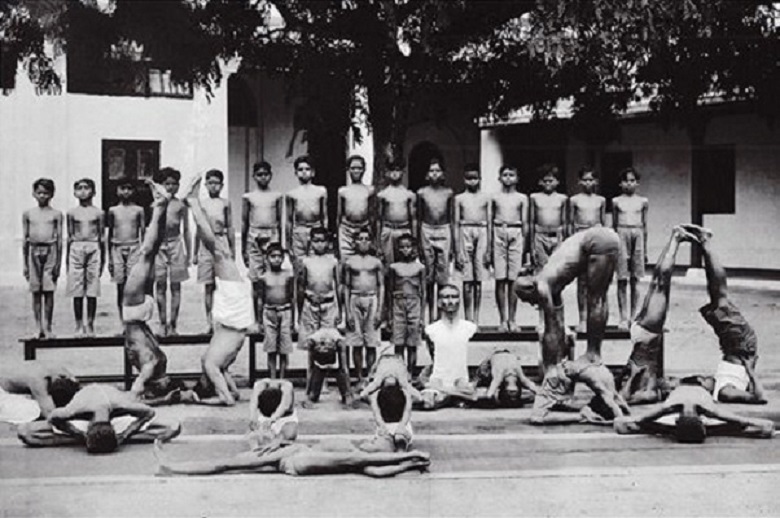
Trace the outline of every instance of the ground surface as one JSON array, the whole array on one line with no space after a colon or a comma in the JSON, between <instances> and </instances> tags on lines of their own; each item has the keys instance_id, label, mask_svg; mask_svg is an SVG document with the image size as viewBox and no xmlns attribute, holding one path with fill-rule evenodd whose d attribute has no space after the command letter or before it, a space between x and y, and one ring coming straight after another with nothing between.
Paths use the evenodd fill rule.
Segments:
<instances>
[{"instance_id":1,"label":"ground surface","mask_svg":"<svg viewBox=\"0 0 780 518\"><path fill-rule=\"evenodd\" d=\"M355 475L301 478L275 474L235 474L196 478L158 478L151 445L130 444L111 456L88 456L80 448L32 449L20 446L10 425L0 425L0 516L212 516L233 515L304 516L455 516L582 515L597 516L677 515L719 516L780 515L776 492L780 478L780 451L775 440L709 438L703 446L681 445L659 437L616 436L607 428L581 426L538 428L528 425L528 409L505 410L449 409L431 414L415 413L416 448L431 452L432 462L429 474L408 473L391 480L372 480ZM165 447L164 457L173 460L216 458L241 452L248 411L244 402L233 408L175 407L158 409L159 418L181 420L183 434ZM672 291L673 305L668 324L666 367L671 374L713 371L718 359L717 341L695 310L706 301L706 293L698 281L677 279ZM759 372L769 390L770 404L762 407L735 406L733 410L780 421L780 293L775 285L734 282L733 299L756 329L759 337ZM368 409L344 410L337 405L334 386L317 409L299 410L303 440L316 440L323 436L366 437L372 430ZM19 337L32 332L28 293L22 288L0 288L0 313L2 321L1 361L21 360ZM42 351L41 358L65 362L79 375L121 371L121 351ZM184 284L181 332L197 332L204 328L199 285ZM105 283L97 331L102 334L118 331L112 285ZM170 349L172 371L196 371L202 347ZM58 296L55 329L59 336L67 336L72 320L69 301ZM604 357L610 364L625 361L630 346L624 342L604 343ZM536 344L511 344L528 363L535 363L538 352ZM492 292L485 293L485 324L496 323ZM495 346L487 343L470 351L474 363ZM567 291L567 319L574 324L574 291ZM246 355L244 350L233 368L238 377L246 374ZM518 321L529 325L537 318L529 308L522 308ZM293 365L302 364L302 357L295 355ZM617 308L612 297L613 320Z\"/></svg>"}]
</instances>

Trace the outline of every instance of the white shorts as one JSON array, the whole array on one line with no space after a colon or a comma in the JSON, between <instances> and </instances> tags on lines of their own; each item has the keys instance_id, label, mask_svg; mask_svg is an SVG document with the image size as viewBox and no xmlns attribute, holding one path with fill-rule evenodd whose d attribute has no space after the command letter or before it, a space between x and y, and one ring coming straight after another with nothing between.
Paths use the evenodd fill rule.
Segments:
<instances>
[{"instance_id":1,"label":"white shorts","mask_svg":"<svg viewBox=\"0 0 780 518\"><path fill-rule=\"evenodd\" d=\"M40 408L37 402L31 396L23 394L17 394L9 393L0 387L0 422L5 422L15 424L32 422L40 416Z\"/></svg>"},{"instance_id":2,"label":"white shorts","mask_svg":"<svg viewBox=\"0 0 780 518\"><path fill-rule=\"evenodd\" d=\"M293 412L289 415L281 417L274 422L270 424L270 431L276 436L280 435L284 426L289 423L298 425L299 421L297 413L294 409ZM261 430L264 426L269 422L269 418L260 414L257 420Z\"/></svg>"},{"instance_id":3,"label":"white shorts","mask_svg":"<svg viewBox=\"0 0 780 518\"><path fill-rule=\"evenodd\" d=\"M713 392L713 399L717 402L720 391L725 387L729 385L733 386L739 390L745 391L749 384L749 377L743 365L738 365L730 362L720 361L715 374L715 386Z\"/></svg>"},{"instance_id":4,"label":"white shorts","mask_svg":"<svg viewBox=\"0 0 780 518\"><path fill-rule=\"evenodd\" d=\"M212 314L213 321L230 328L238 330L246 329L255 323L251 283L244 281L225 281L217 277L215 281L216 287L214 294Z\"/></svg>"}]
</instances>

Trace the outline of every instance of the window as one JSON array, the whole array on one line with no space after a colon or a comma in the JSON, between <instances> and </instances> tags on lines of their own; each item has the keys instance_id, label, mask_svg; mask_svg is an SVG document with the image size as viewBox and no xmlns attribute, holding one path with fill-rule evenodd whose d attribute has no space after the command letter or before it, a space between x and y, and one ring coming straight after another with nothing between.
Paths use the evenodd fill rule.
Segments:
<instances>
[{"instance_id":1,"label":"window","mask_svg":"<svg viewBox=\"0 0 780 518\"><path fill-rule=\"evenodd\" d=\"M633 155L631 151L616 151L614 152L603 152L601 159L600 184L600 192L606 199L606 205L607 211L612 211L612 199L622 193L619 186L620 180L619 176L621 171L626 168L633 166Z\"/></svg>"},{"instance_id":2,"label":"window","mask_svg":"<svg viewBox=\"0 0 780 518\"><path fill-rule=\"evenodd\" d=\"M123 180L131 180L135 185L135 202L147 208L151 202L151 194L142 180L152 177L159 168L159 159L160 141L112 140L102 140L102 206L104 210L118 202L116 195L116 188L118 183Z\"/></svg>"},{"instance_id":3,"label":"window","mask_svg":"<svg viewBox=\"0 0 780 518\"><path fill-rule=\"evenodd\" d=\"M704 146L693 149L692 168L694 195L694 208L700 215L709 214L735 214L735 154L733 146Z\"/></svg>"}]
</instances>

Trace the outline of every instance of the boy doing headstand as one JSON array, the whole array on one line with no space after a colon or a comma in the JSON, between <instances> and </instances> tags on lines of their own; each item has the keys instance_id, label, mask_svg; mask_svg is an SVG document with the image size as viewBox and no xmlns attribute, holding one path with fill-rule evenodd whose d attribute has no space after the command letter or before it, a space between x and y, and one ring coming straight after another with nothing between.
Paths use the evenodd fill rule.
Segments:
<instances>
[{"instance_id":1,"label":"boy doing headstand","mask_svg":"<svg viewBox=\"0 0 780 518\"><path fill-rule=\"evenodd\" d=\"M256 189L243 195L242 212L241 246L243 261L248 270L248 276L253 284L253 296L255 307L256 322L259 323L262 315L257 309L259 295L257 283L260 277L266 270L265 247L272 242L284 242L282 235L282 225L284 218L284 196L281 192L270 190L270 183L272 176L271 165L267 162L263 161L253 165L253 178L256 183Z\"/></svg>"},{"instance_id":2,"label":"boy doing headstand","mask_svg":"<svg viewBox=\"0 0 780 518\"><path fill-rule=\"evenodd\" d=\"M500 330L513 332L516 328L515 318L517 306L517 297L511 286L521 271L526 250L526 237L528 233L528 196L517 191L518 172L515 167L503 165L499 171L500 191L493 195L491 210L493 218L493 233L491 242L495 280L495 294L500 320Z\"/></svg>"},{"instance_id":3,"label":"boy doing headstand","mask_svg":"<svg viewBox=\"0 0 780 518\"><path fill-rule=\"evenodd\" d=\"M339 188L337 212L339 256L342 261L355 254L355 238L359 230L363 228L370 228L373 232L376 221L376 199L373 186L365 186L362 182L366 167L365 159L357 154L347 158L348 172L351 181L350 185Z\"/></svg>"},{"instance_id":4,"label":"boy doing headstand","mask_svg":"<svg viewBox=\"0 0 780 518\"><path fill-rule=\"evenodd\" d=\"M137 261L140 245L143 240L145 219L143 209L132 201L134 190L133 184L130 180L120 182L117 186L117 196L120 203L108 209L107 218L109 257L109 272L117 286L117 302L120 320L122 320L122 302L124 295L124 287L132 265Z\"/></svg>"},{"instance_id":5,"label":"boy doing headstand","mask_svg":"<svg viewBox=\"0 0 780 518\"><path fill-rule=\"evenodd\" d=\"M390 294L392 301L392 340L396 354L403 358L406 351L406 364L409 376L413 378L417 363L417 349L421 343L421 335L424 309L425 305L425 270L423 265L415 259L416 243L411 234L404 234L398 240L398 245L397 249L398 261L391 264L389 270L387 290Z\"/></svg>"},{"instance_id":6,"label":"boy doing headstand","mask_svg":"<svg viewBox=\"0 0 780 518\"><path fill-rule=\"evenodd\" d=\"M363 367L363 351L366 351L366 365L369 370L376 359L376 351L380 341L379 330L385 297L384 292L384 269L382 261L371 254L372 242L370 231L366 228L358 231L355 237L356 254L348 258L344 264L345 280L344 278L347 333L346 340L348 345L352 347L358 383L362 383L364 378Z\"/></svg>"},{"instance_id":7,"label":"boy doing headstand","mask_svg":"<svg viewBox=\"0 0 780 518\"><path fill-rule=\"evenodd\" d=\"M55 191L54 182L47 178L40 178L33 183L33 194L38 206L25 211L22 218L23 238L24 277L29 283L32 294L34 319L38 330L38 338L50 337L52 333L52 319L54 299L53 295L60 272L62 252L63 216L61 212L52 208L50 203Z\"/></svg>"},{"instance_id":8,"label":"boy doing headstand","mask_svg":"<svg viewBox=\"0 0 780 518\"><path fill-rule=\"evenodd\" d=\"M613 225L620 238L621 245L617 269L618 285L618 302L620 317L620 327L627 328L629 320L633 318L638 305L637 281L644 275L645 271L647 243L647 222L648 202L647 198L637 195L636 191L639 183L639 174L632 168L627 168L620 172L620 186L622 194L613 199ZM625 314L628 308L626 299L629 280L630 282L630 314Z\"/></svg>"},{"instance_id":9,"label":"boy doing headstand","mask_svg":"<svg viewBox=\"0 0 780 518\"><path fill-rule=\"evenodd\" d=\"M223 187L224 177L223 173L215 168L205 172L205 186L209 197L201 201L201 206L209 221L216 239L227 245L235 257L235 241L232 223L231 208L229 201L219 196ZM213 332L212 312L215 282L214 256L202 245L196 234L193 257L193 264L197 266L197 278L199 282L204 284L204 302L208 324L208 333Z\"/></svg>"},{"instance_id":10,"label":"boy doing headstand","mask_svg":"<svg viewBox=\"0 0 780 518\"><path fill-rule=\"evenodd\" d=\"M96 190L93 180L85 178L74 182L74 194L80 204L67 212L68 244L66 253L68 270L68 296L73 297L73 305L76 324L76 336L95 336L94 323L97 298L100 293L100 278L105 262L104 233L104 223L102 211L91 204ZM83 316L83 298L87 297L87 322L85 328Z\"/></svg>"},{"instance_id":11,"label":"boy doing headstand","mask_svg":"<svg viewBox=\"0 0 780 518\"><path fill-rule=\"evenodd\" d=\"M164 167L155 176L155 181L163 186L172 195L167 209L165 235L164 241L160 247L156 261L155 272L157 303L162 335L177 334L176 328L181 300L181 283L189 278L188 267L191 255L191 242L187 209L183 202L175 197L179 189L181 175L179 171L170 167ZM169 280L171 293L170 312L170 320L167 319L167 287Z\"/></svg>"},{"instance_id":12,"label":"boy doing headstand","mask_svg":"<svg viewBox=\"0 0 780 518\"><path fill-rule=\"evenodd\" d=\"M258 307L259 313L262 317L264 340L264 349L267 354L267 361L271 378L284 378L289 356L293 352L292 335L294 316L294 274L288 270L283 270L282 265L284 257L284 251L279 243L273 242L266 247L266 255L269 269L259 279L257 283L258 293ZM277 374L277 357L278 359L278 377Z\"/></svg>"},{"instance_id":13,"label":"boy doing headstand","mask_svg":"<svg viewBox=\"0 0 780 518\"><path fill-rule=\"evenodd\" d=\"M583 191L569 198L568 212L569 230L568 235L596 226L605 226L606 202L604 197L595 193L599 184L593 167L584 166L579 171L579 185ZM586 303L587 299L586 278L582 276L578 278L577 289L577 295L579 318L578 332L585 332L587 321Z\"/></svg>"},{"instance_id":14,"label":"boy doing headstand","mask_svg":"<svg viewBox=\"0 0 780 518\"><path fill-rule=\"evenodd\" d=\"M482 280L486 274L485 270L490 264L490 256L488 252L491 248L488 236L492 235L490 212L490 197L480 192L480 172L477 164L467 164L464 173L466 191L456 196L454 203L454 217L457 240L456 268L463 273L463 286L465 318L479 325L482 289Z\"/></svg>"}]
</instances>

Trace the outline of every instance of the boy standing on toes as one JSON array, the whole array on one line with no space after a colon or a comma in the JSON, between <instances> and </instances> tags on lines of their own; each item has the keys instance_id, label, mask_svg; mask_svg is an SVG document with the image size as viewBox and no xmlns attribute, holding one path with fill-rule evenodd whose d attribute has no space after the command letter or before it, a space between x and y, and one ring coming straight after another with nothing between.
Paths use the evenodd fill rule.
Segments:
<instances>
[{"instance_id":1,"label":"boy standing on toes","mask_svg":"<svg viewBox=\"0 0 780 518\"><path fill-rule=\"evenodd\" d=\"M256 321L258 326L262 315L257 308L259 295L257 283L260 277L267 269L265 254L265 247L272 242L284 242L282 235L282 222L284 218L284 196L281 192L270 190L270 183L272 176L272 168L268 162L262 161L253 166L253 178L256 183L257 189L243 195L241 242L242 256L244 264L248 270L247 274L253 285L253 296L255 308Z\"/></svg>"},{"instance_id":2,"label":"boy standing on toes","mask_svg":"<svg viewBox=\"0 0 780 518\"><path fill-rule=\"evenodd\" d=\"M177 334L177 323L181 300L181 283L189 278L188 266L190 262L191 252L191 243L188 212L187 208L181 200L175 197L180 185L181 175L179 171L170 167L166 167L160 170L155 177L155 182L161 184L172 197L168 204L166 218L165 237L157 255L155 268L156 290L156 295L162 335ZM171 288L170 320L167 319L167 287L169 279Z\"/></svg>"},{"instance_id":3,"label":"boy standing on toes","mask_svg":"<svg viewBox=\"0 0 780 518\"><path fill-rule=\"evenodd\" d=\"M465 318L479 325L479 318L481 305L482 281L485 275L485 270L490 264L488 236L492 234L490 215L490 200L488 196L480 192L480 172L477 164L466 164L464 175L466 191L455 197L455 213L454 217L456 230L457 242L456 268L463 273L464 302Z\"/></svg>"},{"instance_id":4,"label":"boy standing on toes","mask_svg":"<svg viewBox=\"0 0 780 518\"><path fill-rule=\"evenodd\" d=\"M362 181L365 171L365 159L357 154L347 158L348 172L352 184L338 188L338 205L337 210L339 258L342 262L355 253L355 238L360 229L365 228L373 229L375 225L375 210L376 200L373 186L365 186Z\"/></svg>"},{"instance_id":5,"label":"boy standing on toes","mask_svg":"<svg viewBox=\"0 0 780 518\"><path fill-rule=\"evenodd\" d=\"M216 169L205 172L205 184L208 194L208 198L201 200L201 206L209 221L216 239L225 243L235 258L235 242L232 222L230 202L219 196L223 186L224 176L222 172ZM206 248L202 246L199 238L196 234L193 258L193 264L197 266L197 277L199 282L204 284L204 302L208 325L207 333L213 333L212 312L215 284L214 257Z\"/></svg>"},{"instance_id":6,"label":"boy standing on toes","mask_svg":"<svg viewBox=\"0 0 780 518\"><path fill-rule=\"evenodd\" d=\"M130 269L137 260L141 242L143 241L145 217L143 209L132 201L134 187L132 181L123 181L117 185L117 196L120 203L108 209L107 218L109 257L108 266L112 279L117 284L117 303L120 320L124 321L122 312L124 288Z\"/></svg>"},{"instance_id":7,"label":"boy standing on toes","mask_svg":"<svg viewBox=\"0 0 780 518\"><path fill-rule=\"evenodd\" d=\"M638 305L638 299L637 280L644 276L645 271L647 243L647 223L648 199L636 194L640 178L638 173L632 168L627 168L620 172L621 195L613 198L613 225L620 238L620 252L617 266L618 288L618 302L620 317L620 327L627 330L629 320L633 319ZM625 314L628 308L627 299L627 288L630 280L630 315Z\"/></svg>"},{"instance_id":8,"label":"boy standing on toes","mask_svg":"<svg viewBox=\"0 0 780 518\"><path fill-rule=\"evenodd\" d=\"M33 311L39 339L52 336L53 295L61 266L62 248L63 214L49 206L55 191L54 182L47 178L40 178L33 183L33 194L38 206L25 211L22 218L23 234L24 277L29 283L33 298Z\"/></svg>"},{"instance_id":9,"label":"boy standing on toes","mask_svg":"<svg viewBox=\"0 0 780 518\"><path fill-rule=\"evenodd\" d=\"M581 168L578 174L579 182L582 192L573 196L569 200L569 235L592 227L605 225L606 201L604 197L597 194L598 182L595 171L592 167L585 166ZM586 278L580 277L577 284L577 297L579 313L579 324L576 332L585 332L587 325L587 316L586 307L587 299Z\"/></svg>"},{"instance_id":10,"label":"boy standing on toes","mask_svg":"<svg viewBox=\"0 0 780 518\"><path fill-rule=\"evenodd\" d=\"M493 229L491 245L495 279L495 294L500 320L499 330L504 331L514 331L516 327L515 319L517 304L517 298L512 286L521 270L526 249L526 237L528 233L528 197L517 191L518 173L517 168L504 164L499 170L500 191L493 195L491 211L493 222Z\"/></svg>"},{"instance_id":11,"label":"boy standing on toes","mask_svg":"<svg viewBox=\"0 0 780 518\"><path fill-rule=\"evenodd\" d=\"M284 251L279 243L274 242L269 244L266 249L268 269L258 280L258 310L263 322L264 349L267 354L267 362L271 378L284 378L287 365L288 355L292 353L292 332L294 317L294 276L292 272L282 269ZM277 356L278 358L278 377L277 374Z\"/></svg>"},{"instance_id":12,"label":"boy standing on toes","mask_svg":"<svg viewBox=\"0 0 780 518\"><path fill-rule=\"evenodd\" d=\"M105 263L104 232L103 212L91 204L95 193L95 185L93 180L86 178L74 182L74 194L80 204L67 212L68 243L66 255L66 262L68 270L68 296L73 297L74 314L76 322L75 335L92 337L95 335L94 324L96 309L96 300L100 293L100 277ZM83 315L83 298L87 297L87 322L85 327Z\"/></svg>"},{"instance_id":13,"label":"boy standing on toes","mask_svg":"<svg viewBox=\"0 0 780 518\"><path fill-rule=\"evenodd\" d=\"M398 261L391 264L389 270L388 291L392 301L392 339L396 354L403 358L406 350L406 364L410 378L414 379L414 373L417 362L417 349L421 342L422 321L425 304L425 270L423 265L415 259L416 243L411 234L405 234L398 239Z\"/></svg>"}]
</instances>

